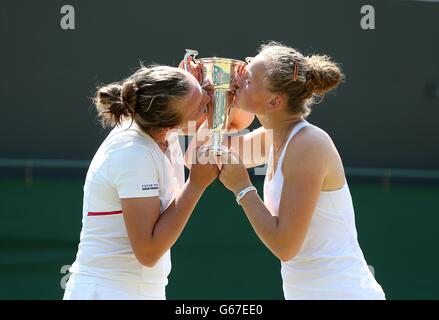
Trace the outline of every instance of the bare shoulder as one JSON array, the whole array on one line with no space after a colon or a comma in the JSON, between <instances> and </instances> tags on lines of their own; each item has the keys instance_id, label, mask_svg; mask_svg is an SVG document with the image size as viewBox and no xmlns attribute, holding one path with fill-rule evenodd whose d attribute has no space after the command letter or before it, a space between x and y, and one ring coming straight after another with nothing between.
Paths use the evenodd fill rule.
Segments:
<instances>
[{"instance_id":1,"label":"bare shoulder","mask_svg":"<svg viewBox=\"0 0 439 320\"><path fill-rule=\"evenodd\" d=\"M299 150L303 151L314 152L321 152L330 151L333 146L332 140L328 134L325 131L318 127L310 124L302 129L298 132L296 134L290 142L288 147L289 151L295 150L298 152Z\"/></svg>"},{"instance_id":2,"label":"bare shoulder","mask_svg":"<svg viewBox=\"0 0 439 320\"><path fill-rule=\"evenodd\" d=\"M318 127L313 125L308 125L297 132L288 145L285 155L285 159L283 163L283 168L286 163L290 164L294 163L299 164L302 168L306 163L306 167L318 168L323 169L334 151L334 146L331 138L325 131Z\"/></svg>"},{"instance_id":3,"label":"bare shoulder","mask_svg":"<svg viewBox=\"0 0 439 320\"><path fill-rule=\"evenodd\" d=\"M345 175L342 161L338 152L329 135L323 130L313 125L309 125L299 131L289 144L287 148L284 160L282 164L282 169L285 179L289 179L291 184L307 185L319 190L330 191L339 189L345 184Z\"/></svg>"}]
</instances>

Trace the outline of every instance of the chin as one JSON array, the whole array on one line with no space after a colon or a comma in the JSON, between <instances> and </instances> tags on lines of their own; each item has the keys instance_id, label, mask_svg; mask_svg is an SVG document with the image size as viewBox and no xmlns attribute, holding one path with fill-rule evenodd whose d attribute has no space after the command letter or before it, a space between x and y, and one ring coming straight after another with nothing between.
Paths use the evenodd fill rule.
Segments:
<instances>
[{"instance_id":1,"label":"chin","mask_svg":"<svg viewBox=\"0 0 439 320\"><path fill-rule=\"evenodd\" d=\"M231 128L238 130L238 131L246 128L250 126L254 119L255 115L253 113L243 110L245 109L240 108L236 108L236 111L234 112L233 119L231 122L230 127Z\"/></svg>"},{"instance_id":2,"label":"chin","mask_svg":"<svg viewBox=\"0 0 439 320\"><path fill-rule=\"evenodd\" d=\"M239 98L238 98L234 100L233 105L234 108L242 110L244 110L246 109L242 107L244 107Z\"/></svg>"},{"instance_id":3,"label":"chin","mask_svg":"<svg viewBox=\"0 0 439 320\"><path fill-rule=\"evenodd\" d=\"M250 107L244 104L238 103L234 105L236 106L235 107L240 110L246 112L250 113L254 113L254 110Z\"/></svg>"}]
</instances>

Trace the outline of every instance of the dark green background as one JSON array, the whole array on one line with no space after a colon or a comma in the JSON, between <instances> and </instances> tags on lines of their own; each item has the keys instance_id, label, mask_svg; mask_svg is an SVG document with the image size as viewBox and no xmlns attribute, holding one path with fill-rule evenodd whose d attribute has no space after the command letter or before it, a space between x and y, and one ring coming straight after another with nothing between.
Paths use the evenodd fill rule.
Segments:
<instances>
[{"instance_id":1,"label":"dark green background","mask_svg":"<svg viewBox=\"0 0 439 320\"><path fill-rule=\"evenodd\" d=\"M0 87L2 124L0 130L1 143L0 158L24 158L91 159L105 133L99 126L89 97L94 95L96 85L122 80L139 66L139 62L177 65L188 47L198 49L201 57L216 55L241 59L256 54L257 48L264 41L277 40L294 47L306 54L315 53L327 54L341 64L347 81L315 108L310 121L328 131L341 152L346 166L424 169L439 169L439 125L439 58L439 4L413 1L305 0L238 1L224 0L220 2L195 0L191 1L93 0L54 1L3 0L0 6L0 38L2 42L0 53ZM366 3L375 7L376 30L364 30L360 28L361 8ZM60 8L65 4L74 5L76 18L76 30L62 30ZM436 86L437 93L429 92Z\"/></svg>"}]
</instances>

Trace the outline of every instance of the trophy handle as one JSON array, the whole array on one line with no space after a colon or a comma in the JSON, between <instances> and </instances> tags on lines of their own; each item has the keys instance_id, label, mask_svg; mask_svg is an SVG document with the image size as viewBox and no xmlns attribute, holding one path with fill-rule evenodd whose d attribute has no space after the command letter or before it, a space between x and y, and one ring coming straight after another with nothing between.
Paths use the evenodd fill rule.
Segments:
<instances>
[{"instance_id":1,"label":"trophy handle","mask_svg":"<svg viewBox=\"0 0 439 320\"><path fill-rule=\"evenodd\" d=\"M183 59L183 62L185 71L188 71L187 63L188 61L188 59L191 55L194 58L200 53L196 50L190 49L186 49L186 53Z\"/></svg>"}]
</instances>

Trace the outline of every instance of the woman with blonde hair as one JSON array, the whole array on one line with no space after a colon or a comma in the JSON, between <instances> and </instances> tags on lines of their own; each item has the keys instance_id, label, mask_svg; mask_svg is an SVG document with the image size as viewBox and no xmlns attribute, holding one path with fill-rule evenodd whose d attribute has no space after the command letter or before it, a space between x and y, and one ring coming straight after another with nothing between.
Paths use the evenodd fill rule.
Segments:
<instances>
[{"instance_id":1,"label":"woman with blonde hair","mask_svg":"<svg viewBox=\"0 0 439 320\"><path fill-rule=\"evenodd\" d=\"M236 107L255 114L262 126L253 132L238 137L238 143L228 142L240 148L228 155L235 158L248 159L243 153L247 141L262 140L262 150L270 150L241 164L223 164L219 178L226 187L233 192L259 238L281 262L281 272L285 299L385 299L384 292L371 273L358 242L352 200L339 153L328 134L305 120L310 112L310 106L316 97L322 98L325 93L338 86L344 76L339 66L326 56L317 55L305 56L293 49L278 43L271 43L262 46L259 53L246 67L238 84L234 103ZM264 201L259 197L249 178L246 168L260 165L268 162L267 173L264 184ZM267 140L269 130L272 134L272 141Z\"/></svg>"}]
</instances>

